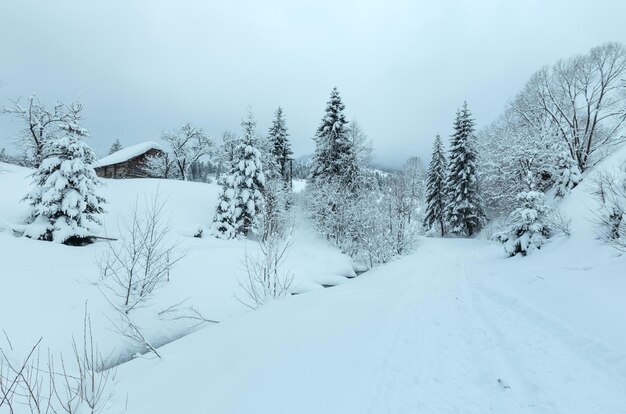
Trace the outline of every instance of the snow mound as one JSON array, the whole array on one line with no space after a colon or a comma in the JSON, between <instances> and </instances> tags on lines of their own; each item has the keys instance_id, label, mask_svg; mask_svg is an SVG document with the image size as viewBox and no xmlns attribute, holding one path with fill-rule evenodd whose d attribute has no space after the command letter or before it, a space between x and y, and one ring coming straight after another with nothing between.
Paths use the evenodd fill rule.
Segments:
<instances>
[{"instance_id":1,"label":"snow mound","mask_svg":"<svg viewBox=\"0 0 626 414\"><path fill-rule=\"evenodd\" d=\"M610 173L620 171L626 163L626 145L620 147L612 154L593 167L586 175L580 184L569 193L557 206L558 210L566 216L571 218L571 228L572 236L569 242L573 244L582 245L591 245L601 243L598 239L597 232L597 214L601 206L600 202L594 195L596 188L596 181L600 175L606 172Z\"/></svg>"}]
</instances>

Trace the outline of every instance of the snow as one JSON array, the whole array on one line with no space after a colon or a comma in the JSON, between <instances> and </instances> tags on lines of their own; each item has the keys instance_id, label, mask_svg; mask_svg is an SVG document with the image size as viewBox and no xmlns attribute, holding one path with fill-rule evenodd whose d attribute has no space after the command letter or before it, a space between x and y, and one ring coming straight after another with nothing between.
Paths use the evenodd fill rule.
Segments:
<instances>
[{"instance_id":1,"label":"snow","mask_svg":"<svg viewBox=\"0 0 626 414\"><path fill-rule=\"evenodd\" d=\"M104 224L108 235L116 236L116 222L137 199L159 191L168 201L174 236L188 253L172 274L172 282L158 291L153 307L161 308L187 298L208 318L221 320L158 349L163 359L137 358L118 367L113 397L108 412L157 413L187 412L246 413L557 413L626 413L626 301L622 298L626 289L626 256L597 240L592 215L598 204L591 195L593 170L556 208L572 219L571 237L552 239L530 256L508 258L500 244L478 239L421 238L416 252L355 278L350 261L318 237L308 221L300 219L287 267L295 274L299 294L248 312L237 299L242 253L256 248L250 241L191 237L201 225L209 226L219 191L218 185L162 180L106 180L105 198L110 202ZM79 333L86 299L91 310L99 346L107 353L122 348L121 339L111 332L105 315L107 307L94 283L99 278L95 258L106 243L77 248L14 237L10 231L0 231L0 327L8 332L16 349L26 349L42 334L47 348L66 351L71 345L71 333ZM0 223L18 224L24 207L17 202L28 190L28 169L0 164ZM180 326L144 321L151 337L162 342L180 337ZM626 147L601 163L603 168L616 169L626 158ZM323 284L339 284L324 290Z\"/></svg>"},{"instance_id":2,"label":"snow","mask_svg":"<svg viewBox=\"0 0 626 414\"><path fill-rule=\"evenodd\" d=\"M152 149L155 149L165 151L163 147L157 143L150 141L149 141L127 147L121 150L100 159L96 161L93 165L94 168L117 164L124 162L143 154Z\"/></svg>"},{"instance_id":3,"label":"snow","mask_svg":"<svg viewBox=\"0 0 626 414\"><path fill-rule=\"evenodd\" d=\"M292 182L292 189L294 193L298 193L302 192L306 188L306 184L307 184L306 180L298 179L293 179Z\"/></svg>"},{"instance_id":4,"label":"snow","mask_svg":"<svg viewBox=\"0 0 626 414\"><path fill-rule=\"evenodd\" d=\"M87 300L94 326L94 335L103 354L115 357L130 353L129 344L112 331L111 312L97 285L99 278L98 259L107 249L106 241L83 247L72 247L16 237L10 229L21 229L27 205L20 201L29 190L33 170L1 163L0 177L0 277L2 281L0 296L0 328L6 330L16 349L30 347L40 336L44 337L43 347L70 353L72 335L81 335L83 310ZM182 301L197 308L206 318L221 321L249 310L236 298L241 292L238 280L245 278L244 253L255 254L259 246L252 240L219 240L209 236L208 228L213 217L219 186L214 184L152 179L112 180L104 179L103 195L107 201L101 236L119 237L118 220L129 214L135 202L142 203L157 193L164 200L171 223L171 238L186 255L173 271L170 283L156 293L155 299L141 317L152 341L161 343L185 333L189 324L167 323L156 320L150 314ZM315 237L307 222L301 221L296 224L295 240L285 266L294 274L295 292L300 293L322 289L322 285L343 283L355 275L349 258ZM192 236L204 227L206 237L200 239ZM19 317L5 317L19 310ZM0 347L6 346L0 338Z\"/></svg>"},{"instance_id":5,"label":"snow","mask_svg":"<svg viewBox=\"0 0 626 414\"><path fill-rule=\"evenodd\" d=\"M559 249L544 257L536 255L523 260L505 259L499 247L482 241L455 239L425 239L416 254L377 269L339 287L293 297L194 334L163 348L164 360L156 361L136 360L119 369L119 405L128 396L129 410L135 413L197 412L242 413L250 412L347 413L483 413L487 412L526 413L614 413L626 411L626 357L623 352L626 339L621 328L626 307L617 292L624 292L626 282L618 270L625 260L614 257L600 267L598 258L580 257L575 266L585 264L601 271L590 281L589 272L553 266ZM160 399L157 395L179 395L185 397ZM584 289L592 283L596 287L591 295ZM551 269L534 273L535 268ZM599 300L604 306L593 306Z\"/></svg>"}]
</instances>

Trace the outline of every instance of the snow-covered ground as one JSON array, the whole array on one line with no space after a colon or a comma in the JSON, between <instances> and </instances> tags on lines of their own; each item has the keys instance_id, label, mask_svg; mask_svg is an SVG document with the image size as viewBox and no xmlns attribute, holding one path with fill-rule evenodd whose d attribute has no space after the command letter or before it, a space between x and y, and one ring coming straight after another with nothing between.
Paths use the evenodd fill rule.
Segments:
<instances>
[{"instance_id":1,"label":"snow-covered ground","mask_svg":"<svg viewBox=\"0 0 626 414\"><path fill-rule=\"evenodd\" d=\"M107 249L106 241L83 247L72 247L13 236L12 226L23 221L26 204L18 202L29 189L31 170L1 163L0 182L0 277L2 281L0 292L0 328L5 330L15 348L27 350L41 335L44 339L42 347L65 352L70 352L72 335L82 334L82 321L86 301L93 323L94 334L102 352L113 359L128 352L128 344L114 332L110 319L114 317L97 284L100 278L98 259ZM246 278L244 259L245 253L254 256L258 247L256 242L240 240L223 241L212 237L194 238L199 228L208 227L213 217L218 190L218 185L154 179L131 179L127 180L105 180L103 194L108 201L102 234L111 237L119 237L118 221L129 214L137 201L141 205L157 193L166 204L167 215L171 221L171 238L185 254L172 273L170 283L158 290L150 304L152 311L141 311L154 314L184 300L184 307L193 306L207 319L222 321L249 310L240 301L244 296L239 281ZM300 293L346 282L355 275L350 259L316 237L305 221L297 220L294 241L285 265L287 270L294 275L294 292ZM143 328L154 343L162 343L177 337L189 329L183 322L159 323L143 316Z\"/></svg>"},{"instance_id":2,"label":"snow-covered ground","mask_svg":"<svg viewBox=\"0 0 626 414\"><path fill-rule=\"evenodd\" d=\"M626 306L620 297L626 288L626 279L619 272L625 260L609 255L580 257L572 263L559 263L557 251L525 260L506 260L498 246L475 240L423 239L418 253L364 274L349 284L287 299L185 338L163 348L164 360L136 360L119 369L119 405L128 398L129 411L137 413L173 412L262 413L504 413L531 412L544 413L626 413L626 341L623 330ZM182 397L161 399L155 397L164 394Z\"/></svg>"},{"instance_id":3,"label":"snow-covered ground","mask_svg":"<svg viewBox=\"0 0 626 414\"><path fill-rule=\"evenodd\" d=\"M593 219L594 203L587 178L559 207L572 219L572 237L554 239L541 250L527 257L506 258L501 246L483 240L421 239L415 253L348 281L352 269L348 259L316 237L305 221L300 221L289 263L301 291L309 291L249 312L236 300L243 251L254 248L254 243L190 237L211 219L218 187L213 185L153 180L108 180L105 194L110 203L106 224L107 234L115 235L116 219L129 210L136 197L160 191L167 199L175 235L187 252L168 285L158 292L155 306L166 306L186 298L207 317L221 321L159 348L162 359L139 358L120 366L109 412L150 413L554 413L626 413L626 257L595 239ZM16 238L7 230L0 232L0 325L12 338L14 347L28 348L40 335L52 349L67 350L73 333L81 332L83 303L88 299L100 346L111 353L122 340L107 329L106 305L94 283L99 278L95 258L105 243L80 248ZM3 164L0 174L0 221L19 223L22 207L16 202L26 191L28 170ZM613 168L626 157L625 149L604 162L605 168ZM158 325L152 335L175 336L175 327ZM327 290L319 285L347 282Z\"/></svg>"}]
</instances>

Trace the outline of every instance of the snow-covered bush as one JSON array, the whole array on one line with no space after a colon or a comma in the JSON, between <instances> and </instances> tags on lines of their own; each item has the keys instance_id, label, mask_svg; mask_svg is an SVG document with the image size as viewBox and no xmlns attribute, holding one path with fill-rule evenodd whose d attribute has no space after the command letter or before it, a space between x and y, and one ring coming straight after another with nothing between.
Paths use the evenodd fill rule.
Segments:
<instances>
[{"instance_id":1,"label":"snow-covered bush","mask_svg":"<svg viewBox=\"0 0 626 414\"><path fill-rule=\"evenodd\" d=\"M351 223L349 245L352 249L348 253L360 264L370 269L379 264L386 263L396 256L409 253L414 247L417 235L421 232L422 224L422 218L418 217L415 210L408 210L407 196L397 197L402 194L397 188L393 188L381 194L373 191L363 194L348 212L353 219Z\"/></svg>"},{"instance_id":2,"label":"snow-covered bush","mask_svg":"<svg viewBox=\"0 0 626 414\"><path fill-rule=\"evenodd\" d=\"M614 247L622 251L626 251L626 161L622 161L620 168L617 172L598 171L594 179L595 189L594 193L598 199L601 206L599 212L596 213L596 220L599 236L608 243Z\"/></svg>"},{"instance_id":3,"label":"snow-covered bush","mask_svg":"<svg viewBox=\"0 0 626 414\"><path fill-rule=\"evenodd\" d=\"M33 176L34 187L24 199L30 204L31 209L24 235L31 238L69 244L80 244L90 241L101 225L98 215L104 212L103 206L105 202L104 198L98 194L98 188L102 185L91 165L95 159L94 151L82 140L88 135L86 131L77 125L70 125L63 136L46 140L43 149L43 160Z\"/></svg>"},{"instance_id":4,"label":"snow-covered bush","mask_svg":"<svg viewBox=\"0 0 626 414\"><path fill-rule=\"evenodd\" d=\"M387 262L395 256L410 252L414 244L416 236L421 232L423 217L420 211L420 203L410 189L411 182L405 174L398 173L385 178L382 190L374 186L364 186L358 193L346 192L344 187L333 183L309 188L305 192L305 202L308 210L318 231L343 252L368 268Z\"/></svg>"},{"instance_id":5,"label":"snow-covered bush","mask_svg":"<svg viewBox=\"0 0 626 414\"><path fill-rule=\"evenodd\" d=\"M552 209L549 213L547 217L546 222L548 226L554 234L559 234L569 237L571 234L571 218L558 209Z\"/></svg>"},{"instance_id":6,"label":"snow-covered bush","mask_svg":"<svg viewBox=\"0 0 626 414\"><path fill-rule=\"evenodd\" d=\"M570 190L576 186L581 182L582 178L578 165L572 158L567 151L562 151L557 160L557 164L556 168L557 172L557 176L555 185L556 191L556 196L563 197L568 194Z\"/></svg>"},{"instance_id":7,"label":"snow-covered bush","mask_svg":"<svg viewBox=\"0 0 626 414\"><path fill-rule=\"evenodd\" d=\"M536 191L520 192L517 197L518 207L510 214L507 225L510 228L506 231L498 234L494 237L503 244L506 252L509 256L513 256L519 253L525 256L529 253L542 247L551 234L551 232L546 222L550 210L545 204L545 197L543 193Z\"/></svg>"}]
</instances>

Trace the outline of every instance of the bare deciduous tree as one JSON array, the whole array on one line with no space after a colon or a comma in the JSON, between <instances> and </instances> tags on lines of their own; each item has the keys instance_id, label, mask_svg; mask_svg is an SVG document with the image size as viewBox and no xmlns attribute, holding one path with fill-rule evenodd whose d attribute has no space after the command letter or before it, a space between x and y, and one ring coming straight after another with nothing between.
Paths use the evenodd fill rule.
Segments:
<instances>
[{"instance_id":1,"label":"bare deciduous tree","mask_svg":"<svg viewBox=\"0 0 626 414\"><path fill-rule=\"evenodd\" d=\"M247 277L239 282L245 296L239 299L243 304L251 308L257 308L268 302L282 298L290 294L293 287L293 275L284 269L285 260L292 244L293 226L288 226L287 230L280 229L281 224L270 221L263 238L259 239L259 255L253 256L246 252L244 262Z\"/></svg>"},{"instance_id":2,"label":"bare deciduous tree","mask_svg":"<svg viewBox=\"0 0 626 414\"><path fill-rule=\"evenodd\" d=\"M165 203L158 193L150 199L145 199L141 209L137 200L129 216L122 218L118 224L121 239L109 242L109 249L100 259L101 282L103 294L115 308L127 314L133 309L145 302L152 294L156 288L169 281L171 271L178 261L182 259L183 255L172 241L168 239L170 228L169 220L165 216Z\"/></svg>"},{"instance_id":3,"label":"bare deciduous tree","mask_svg":"<svg viewBox=\"0 0 626 414\"><path fill-rule=\"evenodd\" d=\"M57 103L50 107L45 106L39 101L35 95L28 98L24 104L18 99L11 102L11 106L1 108L0 112L7 115L12 116L24 123L24 127L16 141L21 149L29 151L32 156L36 168L42 160L42 154L44 142L49 139L53 139L62 133L66 133L77 125L79 125L82 118L82 113L83 106L78 102L74 102L69 104Z\"/></svg>"},{"instance_id":4,"label":"bare deciduous tree","mask_svg":"<svg viewBox=\"0 0 626 414\"><path fill-rule=\"evenodd\" d=\"M185 124L177 131L164 133L161 138L169 144L172 154L170 157L177 169L180 177L184 180L188 180L189 171L190 165L204 157L211 157L214 152L214 144L210 137L205 134L202 128L193 127L189 124Z\"/></svg>"},{"instance_id":5,"label":"bare deciduous tree","mask_svg":"<svg viewBox=\"0 0 626 414\"><path fill-rule=\"evenodd\" d=\"M625 141L622 127L626 121L625 85L626 65L626 50L621 43L607 43L592 49L588 54L560 61L554 66L544 68L533 75L515 104L516 110L532 125L538 129L537 120L544 120L546 115L581 172L583 172L606 154L606 150L614 145Z\"/></svg>"}]
</instances>

